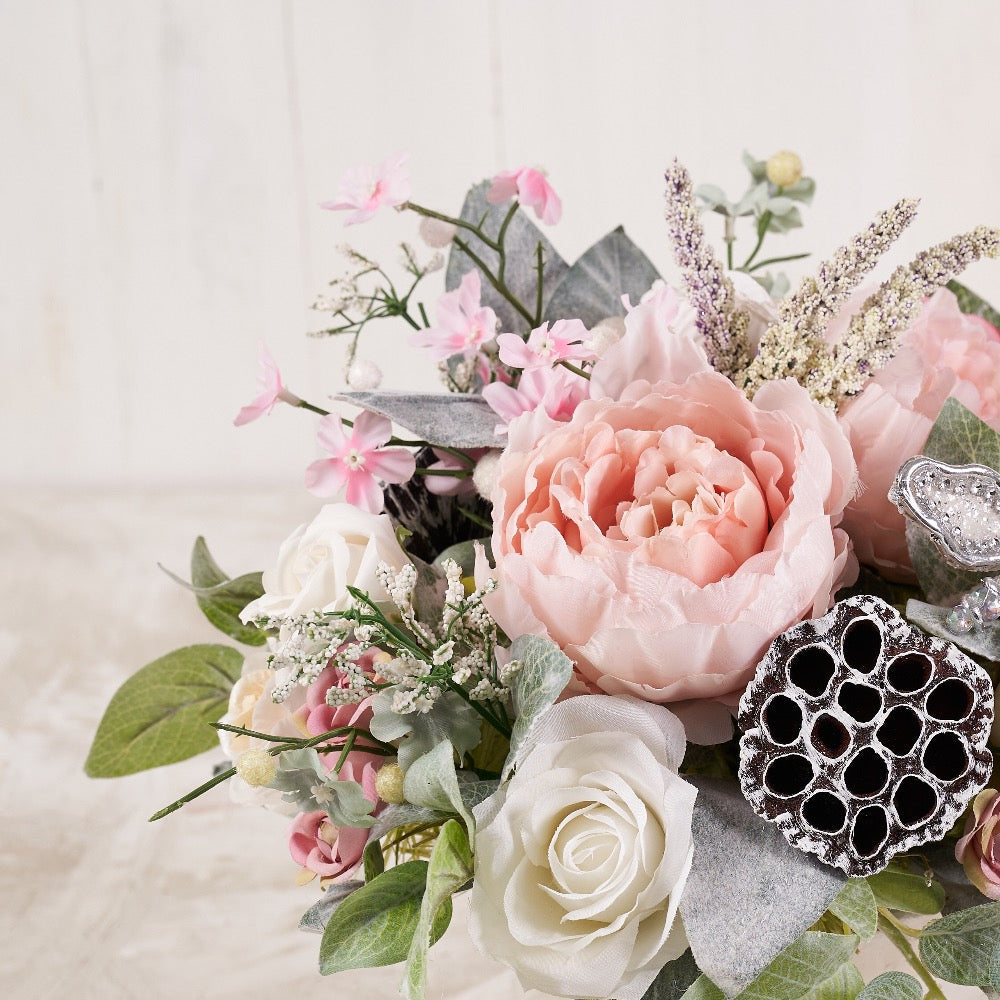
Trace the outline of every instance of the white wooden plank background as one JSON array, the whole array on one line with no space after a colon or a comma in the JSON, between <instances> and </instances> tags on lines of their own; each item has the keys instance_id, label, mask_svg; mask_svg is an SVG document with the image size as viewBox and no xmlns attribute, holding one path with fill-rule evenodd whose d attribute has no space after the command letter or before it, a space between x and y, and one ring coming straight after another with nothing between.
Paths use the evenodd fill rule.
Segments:
<instances>
[{"instance_id":1,"label":"white wooden plank background","mask_svg":"<svg viewBox=\"0 0 1000 1000\"><path fill-rule=\"evenodd\" d=\"M820 183L807 231L788 240L788 247L827 251L902 193L924 196L922 215L901 247L900 256L981 221L1000 222L997 54L1000 7L989 1L807 4L774 0L754 4L498 0L453 0L407 4L350 0L40 0L0 4L0 331L4 352L0 413L4 450L0 483L123 485L296 483L313 454L311 418L286 411L242 432L230 427L231 414L253 393L256 342L266 338L295 389L318 400L341 386L341 344L304 338L319 318L305 308L341 266L334 247L346 238L390 261L393 241L415 235L415 219L391 214L346 231L339 216L317 210L347 166L405 149L412 153L415 197L432 205L456 209L469 181L522 162L545 164L565 203L565 219L551 234L564 256L572 257L620 222L666 274L672 273L661 213L661 167L676 153L702 181L743 184L739 152L795 148ZM404 344L402 330L382 328L368 343L386 369L386 386L409 384L416 368L432 387L433 369ZM977 264L968 280L1000 300L1000 264Z\"/></svg>"}]
</instances>

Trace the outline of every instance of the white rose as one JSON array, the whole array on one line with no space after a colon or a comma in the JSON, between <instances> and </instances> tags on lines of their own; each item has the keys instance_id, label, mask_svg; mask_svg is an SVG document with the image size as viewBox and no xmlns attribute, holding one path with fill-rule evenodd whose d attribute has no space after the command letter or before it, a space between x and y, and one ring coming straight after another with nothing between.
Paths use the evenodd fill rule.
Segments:
<instances>
[{"instance_id":1,"label":"white rose","mask_svg":"<svg viewBox=\"0 0 1000 1000\"><path fill-rule=\"evenodd\" d=\"M566 997L615 997L619 1000L639 1000L664 964L678 957L688 946L677 908L693 855L691 824L696 790L676 774L685 750L684 727L666 708L625 698L596 695L571 698L549 709L530 736L513 779L474 810L477 822L475 879L471 893L471 934L481 951L513 967L522 985Z\"/></svg>"},{"instance_id":2,"label":"white rose","mask_svg":"<svg viewBox=\"0 0 1000 1000\"><path fill-rule=\"evenodd\" d=\"M281 545L276 566L263 573L264 594L245 608L240 616L244 622L259 616L292 616L314 611L346 611L350 601L348 585L369 593L378 601L388 597L377 581L375 571L379 562L385 562L398 571L408 560L396 538L393 523L387 515L372 514L345 502L325 505L310 524L301 526Z\"/></svg>"}]
</instances>

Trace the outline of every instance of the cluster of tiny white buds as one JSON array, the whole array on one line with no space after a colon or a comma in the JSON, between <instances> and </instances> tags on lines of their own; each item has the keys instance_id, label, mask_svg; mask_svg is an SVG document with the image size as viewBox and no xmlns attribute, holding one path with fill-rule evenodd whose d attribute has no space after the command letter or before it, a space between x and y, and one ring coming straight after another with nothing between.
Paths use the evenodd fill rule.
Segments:
<instances>
[{"instance_id":1,"label":"cluster of tiny white buds","mask_svg":"<svg viewBox=\"0 0 1000 1000\"><path fill-rule=\"evenodd\" d=\"M378 264L365 256L349 244L344 243L337 246L337 251L348 261L361 269L360 273L366 273L372 270L378 269Z\"/></svg>"},{"instance_id":2,"label":"cluster of tiny white buds","mask_svg":"<svg viewBox=\"0 0 1000 1000\"><path fill-rule=\"evenodd\" d=\"M433 665L437 667L443 666L452 660L454 653L455 644L454 640L450 640L443 644L433 651L432 658Z\"/></svg>"},{"instance_id":3,"label":"cluster of tiny white buds","mask_svg":"<svg viewBox=\"0 0 1000 1000\"><path fill-rule=\"evenodd\" d=\"M510 692L492 679L484 676L468 693L470 700L475 701L504 701Z\"/></svg>"},{"instance_id":4,"label":"cluster of tiny white buds","mask_svg":"<svg viewBox=\"0 0 1000 1000\"><path fill-rule=\"evenodd\" d=\"M409 714L415 712L421 714L426 714L433 708L434 704L440 696L441 692L437 687L427 687L423 688L397 688L393 695L391 709L397 714Z\"/></svg>"},{"instance_id":5,"label":"cluster of tiny white buds","mask_svg":"<svg viewBox=\"0 0 1000 1000\"><path fill-rule=\"evenodd\" d=\"M510 682L513 678L523 667L523 661L513 660L502 666L499 671L499 677L501 684L509 688Z\"/></svg>"},{"instance_id":6,"label":"cluster of tiny white buds","mask_svg":"<svg viewBox=\"0 0 1000 1000\"><path fill-rule=\"evenodd\" d=\"M425 266L424 270L424 274L428 274L436 272L442 269L445 263L445 256L440 252L435 252L431 257Z\"/></svg>"},{"instance_id":7,"label":"cluster of tiny white buds","mask_svg":"<svg viewBox=\"0 0 1000 1000\"><path fill-rule=\"evenodd\" d=\"M455 392L464 393L471 392L475 387L477 368L474 360L463 357L457 360L439 362L438 368L443 382L448 389Z\"/></svg>"},{"instance_id":8,"label":"cluster of tiny white buds","mask_svg":"<svg viewBox=\"0 0 1000 1000\"><path fill-rule=\"evenodd\" d=\"M401 610L412 608L412 596L417 580L417 572L412 563L406 563L397 573L386 563L380 562L376 568L376 577L394 604Z\"/></svg>"},{"instance_id":9,"label":"cluster of tiny white buds","mask_svg":"<svg viewBox=\"0 0 1000 1000\"><path fill-rule=\"evenodd\" d=\"M365 699L371 693L363 688L342 688L335 686L331 686L327 691L325 695L325 703L331 707L340 707L346 705L359 703Z\"/></svg>"}]
</instances>

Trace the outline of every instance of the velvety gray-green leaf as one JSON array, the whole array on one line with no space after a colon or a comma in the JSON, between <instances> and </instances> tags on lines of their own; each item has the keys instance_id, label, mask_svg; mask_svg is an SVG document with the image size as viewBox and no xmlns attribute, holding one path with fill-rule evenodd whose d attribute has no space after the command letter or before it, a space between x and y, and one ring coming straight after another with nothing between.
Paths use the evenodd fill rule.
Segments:
<instances>
[{"instance_id":1,"label":"velvety gray-green leaf","mask_svg":"<svg viewBox=\"0 0 1000 1000\"><path fill-rule=\"evenodd\" d=\"M460 448L502 447L505 442L495 434L499 418L481 396L452 393L425 393L401 391L380 390L376 391L353 391L336 394L333 398L359 407L387 418L405 429L417 438L435 445Z\"/></svg>"},{"instance_id":2,"label":"velvety gray-green leaf","mask_svg":"<svg viewBox=\"0 0 1000 1000\"><path fill-rule=\"evenodd\" d=\"M385 871L384 856L378 839L372 839L366 846L362 855L364 882L369 882Z\"/></svg>"},{"instance_id":3,"label":"velvety gray-green leaf","mask_svg":"<svg viewBox=\"0 0 1000 1000\"><path fill-rule=\"evenodd\" d=\"M681 1000L727 1000L726 995L706 976L701 974L682 995Z\"/></svg>"},{"instance_id":4,"label":"velvety gray-green leaf","mask_svg":"<svg viewBox=\"0 0 1000 1000\"><path fill-rule=\"evenodd\" d=\"M529 314L534 318L537 296L536 249L541 244L543 264L542 275L543 305L567 270L567 265L548 239L523 210L518 209L508 226L505 239L506 263L505 284ZM511 204L492 205L485 199L490 182L484 181L470 189L463 205L460 217L467 222L478 224L489 237L495 240ZM495 310L504 332L527 333L535 324L527 319L495 289L487 277L481 272L481 302ZM464 275L471 270L480 269L455 241L449 254L445 280L446 288L450 291L458 287ZM499 261L498 254L466 230L460 230L456 240L465 241L471 251L496 275Z\"/></svg>"},{"instance_id":5,"label":"velvety gray-green leaf","mask_svg":"<svg viewBox=\"0 0 1000 1000\"><path fill-rule=\"evenodd\" d=\"M989 990L992 992L1000 992L1000 938L998 938L995 945L990 963L989 974Z\"/></svg>"},{"instance_id":6,"label":"velvety gray-green leaf","mask_svg":"<svg viewBox=\"0 0 1000 1000\"><path fill-rule=\"evenodd\" d=\"M920 958L934 975L948 982L963 985L989 987L991 966L995 949L1000 938L1000 902L993 902L952 913L930 924L922 930L920 941Z\"/></svg>"},{"instance_id":7,"label":"velvety gray-green leaf","mask_svg":"<svg viewBox=\"0 0 1000 1000\"><path fill-rule=\"evenodd\" d=\"M646 256L619 227L608 234L592 246L572 265L552 292L545 311L545 319L551 321L574 318L579 319L590 329L605 318L626 315L621 296L627 294L634 305L660 276Z\"/></svg>"},{"instance_id":8,"label":"velvety gray-green leaf","mask_svg":"<svg viewBox=\"0 0 1000 1000\"><path fill-rule=\"evenodd\" d=\"M826 911L846 883L844 875L791 846L774 826L761 821L732 781L690 775L685 778L698 788L693 820L694 861L679 906L691 948L699 968L730 997L748 987L778 955L787 949ZM842 962L838 962L810 986L830 976Z\"/></svg>"},{"instance_id":9,"label":"velvety gray-green leaf","mask_svg":"<svg viewBox=\"0 0 1000 1000\"><path fill-rule=\"evenodd\" d=\"M865 941L874 937L877 931L878 912L874 893L865 879L852 878L848 880L828 909L846 924Z\"/></svg>"},{"instance_id":10,"label":"velvety gray-green leaf","mask_svg":"<svg viewBox=\"0 0 1000 1000\"><path fill-rule=\"evenodd\" d=\"M350 969L377 967L402 962L406 957L419 920L421 903L425 888L427 861L409 861L390 869L355 891L335 909L326 926L320 949L320 973L326 975ZM441 910L433 927L432 940L436 940L444 932L451 917L450 900Z\"/></svg>"},{"instance_id":11,"label":"velvety gray-green leaf","mask_svg":"<svg viewBox=\"0 0 1000 1000\"><path fill-rule=\"evenodd\" d=\"M352 893L363 886L364 882L357 880L352 880L347 882L337 883L330 883L325 890L321 899L312 905L303 915L299 923L299 928L303 930L322 934L332 914L341 903Z\"/></svg>"},{"instance_id":12,"label":"velvety gray-green leaf","mask_svg":"<svg viewBox=\"0 0 1000 1000\"><path fill-rule=\"evenodd\" d=\"M379 693L372 701L373 715L369 728L372 735L379 740L396 743L400 767L406 771L417 758L427 753L444 740L449 739L458 754L462 755L474 749L482 739L482 719L457 693L448 691L439 698L428 713L393 713L391 706L392 696L386 692Z\"/></svg>"},{"instance_id":13,"label":"velvety gray-green leaf","mask_svg":"<svg viewBox=\"0 0 1000 1000\"><path fill-rule=\"evenodd\" d=\"M218 746L218 736L212 725L226 712L231 688L240 676L243 658L238 651L221 645L208 644L183 647L146 665L124 683L113 696L102 718L85 764L86 773L92 777L116 777L183 760Z\"/></svg>"},{"instance_id":14,"label":"velvety gray-green leaf","mask_svg":"<svg viewBox=\"0 0 1000 1000\"><path fill-rule=\"evenodd\" d=\"M871 980L858 996L858 1000L922 1000L923 990L920 982L908 974L896 971L891 971L882 974Z\"/></svg>"},{"instance_id":15,"label":"velvety gray-green leaf","mask_svg":"<svg viewBox=\"0 0 1000 1000\"><path fill-rule=\"evenodd\" d=\"M538 718L553 704L572 678L572 661L551 641L540 636L526 635L515 640L511 647L511 660L521 662L522 666L513 676L511 685L515 718L510 743L510 750L501 777L507 778L516 765L521 747Z\"/></svg>"},{"instance_id":16,"label":"velvety gray-green leaf","mask_svg":"<svg viewBox=\"0 0 1000 1000\"><path fill-rule=\"evenodd\" d=\"M995 327L1000 329L1000 313L987 302L966 286L953 279L947 283L946 287L955 294L960 309L963 313L977 315L984 319Z\"/></svg>"},{"instance_id":17,"label":"velvety gray-green leaf","mask_svg":"<svg viewBox=\"0 0 1000 1000\"><path fill-rule=\"evenodd\" d=\"M367 828L375 824L371 815L374 805L365 795L362 786L354 781L338 779L335 773L327 771L314 748L284 751L278 758L279 768L269 787L282 791L284 800L307 812L322 807L336 826Z\"/></svg>"},{"instance_id":18,"label":"velvety gray-green leaf","mask_svg":"<svg viewBox=\"0 0 1000 1000\"><path fill-rule=\"evenodd\" d=\"M857 936L807 931L772 961L764 970L739 996L740 1000L830 1000L834 997L845 996L853 998L849 991L850 979L843 979L842 967L850 962L860 942ZM833 983L830 989L840 989L840 983L846 983L847 993L831 993L826 985L832 979ZM828 992L813 992L821 987Z\"/></svg>"},{"instance_id":19,"label":"velvety gray-green leaf","mask_svg":"<svg viewBox=\"0 0 1000 1000\"><path fill-rule=\"evenodd\" d=\"M424 1000L427 970L427 956L432 929L447 903L449 907L452 894L473 879L473 855L466 832L458 822L450 819L440 830L430 857L424 896L421 905L420 917L408 954L406 974L402 992L411 1000Z\"/></svg>"},{"instance_id":20,"label":"velvety gray-green leaf","mask_svg":"<svg viewBox=\"0 0 1000 1000\"><path fill-rule=\"evenodd\" d=\"M680 1000L699 977L700 972L689 948L678 958L664 965L649 988L643 996L642 1000Z\"/></svg>"},{"instance_id":21,"label":"velvety gray-green leaf","mask_svg":"<svg viewBox=\"0 0 1000 1000\"><path fill-rule=\"evenodd\" d=\"M947 640L965 651L992 661L1000 661L1000 629L992 628L980 628L964 634L952 633L947 627L946 620L952 607L943 607L914 600L909 600L906 606L906 618L927 633Z\"/></svg>"},{"instance_id":22,"label":"velvety gray-green leaf","mask_svg":"<svg viewBox=\"0 0 1000 1000\"><path fill-rule=\"evenodd\" d=\"M266 634L252 625L246 625L240 621L239 615L245 607L263 594L262 576L260 572L245 574L236 578L231 578L221 570L210 553L203 537L199 536L194 544L191 559L191 575L198 605L212 625L235 640L247 645L258 646L265 644Z\"/></svg>"},{"instance_id":23,"label":"velvety gray-green leaf","mask_svg":"<svg viewBox=\"0 0 1000 1000\"><path fill-rule=\"evenodd\" d=\"M847 961L828 979L819 984L804 994L801 1000L856 1000L865 985L863 977L851 961Z\"/></svg>"},{"instance_id":24,"label":"velvety gray-green leaf","mask_svg":"<svg viewBox=\"0 0 1000 1000\"><path fill-rule=\"evenodd\" d=\"M929 886L923 874L916 874L905 871L894 865L891 865L883 871L867 878L868 883L874 893L879 906L891 909L927 915L932 915L940 912L946 897L943 887L933 879Z\"/></svg>"},{"instance_id":25,"label":"velvety gray-green leaf","mask_svg":"<svg viewBox=\"0 0 1000 1000\"><path fill-rule=\"evenodd\" d=\"M409 803L447 813L454 812L461 816L469 831L470 839L474 847L474 819L462 798L454 761L454 748L446 738L426 754L418 758L407 767L404 782L404 796Z\"/></svg>"}]
</instances>

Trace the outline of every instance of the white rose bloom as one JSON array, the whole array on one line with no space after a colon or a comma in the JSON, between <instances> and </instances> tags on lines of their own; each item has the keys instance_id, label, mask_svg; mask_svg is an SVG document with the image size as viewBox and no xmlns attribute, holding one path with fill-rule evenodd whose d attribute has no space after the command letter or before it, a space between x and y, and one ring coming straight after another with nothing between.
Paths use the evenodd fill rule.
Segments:
<instances>
[{"instance_id":1,"label":"white rose bloom","mask_svg":"<svg viewBox=\"0 0 1000 1000\"><path fill-rule=\"evenodd\" d=\"M391 519L386 515L372 514L345 502L325 505L310 524L301 526L281 545L276 566L263 573L264 594L245 608L241 614L243 622L259 616L292 616L314 611L345 611L351 600L347 590L348 585L370 593L378 601L388 597L374 575L378 562L385 562L398 571L408 560L397 540Z\"/></svg>"},{"instance_id":2,"label":"white rose bloom","mask_svg":"<svg viewBox=\"0 0 1000 1000\"><path fill-rule=\"evenodd\" d=\"M688 945L677 909L693 856L691 825L696 789L677 775L685 747L684 727L666 708L625 698L594 695L571 698L553 707L541 718L527 742L513 779L474 810L477 822L475 879L471 894L471 934L481 951L513 967L523 987L574 998L615 997L619 1000L639 1000L664 964L680 956Z\"/></svg>"}]
</instances>

